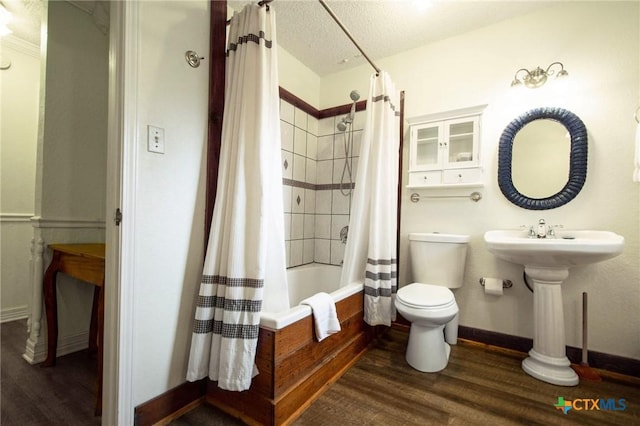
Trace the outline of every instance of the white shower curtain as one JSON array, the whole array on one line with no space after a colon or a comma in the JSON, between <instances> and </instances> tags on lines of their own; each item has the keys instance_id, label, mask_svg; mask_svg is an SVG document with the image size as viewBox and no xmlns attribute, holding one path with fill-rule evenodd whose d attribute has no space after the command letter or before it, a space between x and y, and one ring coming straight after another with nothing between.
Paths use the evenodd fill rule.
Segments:
<instances>
[{"instance_id":1,"label":"white shower curtain","mask_svg":"<svg viewBox=\"0 0 640 426\"><path fill-rule=\"evenodd\" d=\"M187 377L190 382L209 376L222 389L240 391L248 389L252 379L258 372L254 365L261 310L280 311L289 307L286 276L281 160L279 105L275 25L275 12L256 5L249 5L233 16L229 30L226 67L225 98L219 173L216 197L203 274L196 309Z\"/></svg>"},{"instance_id":2,"label":"white shower curtain","mask_svg":"<svg viewBox=\"0 0 640 426\"><path fill-rule=\"evenodd\" d=\"M382 71L379 76L372 75L367 103L365 128L362 139L357 174L350 215L349 230L340 285L345 285L357 281L365 283L364 294L365 321L371 325L391 325L391 321L395 319L395 294L397 290L397 262L396 258L398 161L399 157L399 94L387 73Z\"/></svg>"}]
</instances>

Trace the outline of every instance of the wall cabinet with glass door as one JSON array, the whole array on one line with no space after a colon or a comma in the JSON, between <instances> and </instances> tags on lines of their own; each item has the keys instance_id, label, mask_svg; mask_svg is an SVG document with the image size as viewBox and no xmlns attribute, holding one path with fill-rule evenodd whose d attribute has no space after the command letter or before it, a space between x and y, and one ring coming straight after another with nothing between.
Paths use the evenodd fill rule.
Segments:
<instances>
[{"instance_id":1,"label":"wall cabinet with glass door","mask_svg":"<svg viewBox=\"0 0 640 426\"><path fill-rule=\"evenodd\" d=\"M474 109L464 109L467 115L461 116L454 111L430 116L426 116L409 119L410 127L410 143L409 188L455 186L482 186L482 172L479 160L479 145L480 111L475 112L478 107ZM443 115L451 117L458 116L454 118L442 118Z\"/></svg>"}]
</instances>

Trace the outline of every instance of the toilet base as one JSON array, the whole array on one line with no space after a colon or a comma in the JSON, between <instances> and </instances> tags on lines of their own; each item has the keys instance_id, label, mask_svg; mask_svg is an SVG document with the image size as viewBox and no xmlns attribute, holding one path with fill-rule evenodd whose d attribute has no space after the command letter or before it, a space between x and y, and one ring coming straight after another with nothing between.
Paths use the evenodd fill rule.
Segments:
<instances>
[{"instance_id":1,"label":"toilet base","mask_svg":"<svg viewBox=\"0 0 640 426\"><path fill-rule=\"evenodd\" d=\"M437 372L443 370L447 365L451 349L449 344L445 342L443 331L445 325L434 327L424 327L412 322L410 330L410 335L405 357L409 365L415 369L422 372Z\"/></svg>"}]
</instances>

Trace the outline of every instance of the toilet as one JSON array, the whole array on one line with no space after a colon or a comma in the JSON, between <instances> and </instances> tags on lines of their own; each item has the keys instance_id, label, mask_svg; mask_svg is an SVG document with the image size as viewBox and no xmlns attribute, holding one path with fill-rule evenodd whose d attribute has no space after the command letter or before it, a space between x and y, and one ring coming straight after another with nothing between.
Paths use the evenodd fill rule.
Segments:
<instances>
[{"instance_id":1,"label":"toilet","mask_svg":"<svg viewBox=\"0 0 640 426\"><path fill-rule=\"evenodd\" d=\"M424 372L436 372L444 369L449 361L450 345L457 344L458 324L458 309L452 289L462 287L469 236L439 233L410 233L409 238L409 255L414 283L404 286L397 291L395 305L398 312L411 323L409 341L405 356L408 363L417 370Z\"/></svg>"}]
</instances>

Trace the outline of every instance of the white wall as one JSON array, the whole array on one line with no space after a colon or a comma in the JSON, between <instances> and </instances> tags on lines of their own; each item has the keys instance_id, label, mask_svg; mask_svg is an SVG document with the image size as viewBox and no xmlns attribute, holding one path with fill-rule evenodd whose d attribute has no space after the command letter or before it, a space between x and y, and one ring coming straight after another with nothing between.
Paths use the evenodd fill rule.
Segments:
<instances>
[{"instance_id":1,"label":"white wall","mask_svg":"<svg viewBox=\"0 0 640 426\"><path fill-rule=\"evenodd\" d=\"M43 51L40 84L40 114L38 128L34 217L32 221L34 241L44 243L44 268L48 266L52 255L46 246L55 243L81 243L103 242L106 196L106 157L108 86L108 56L109 36L97 26L89 15L67 2L49 2L45 9L46 35L43 39ZM87 346L93 287L61 274L57 281L59 336L59 355ZM39 348L33 361L37 362L46 352L43 346L44 333L40 337L32 330L31 340L39 340ZM42 284L38 276L39 271L34 271L33 291Z\"/></svg>"},{"instance_id":2,"label":"white wall","mask_svg":"<svg viewBox=\"0 0 640 426\"><path fill-rule=\"evenodd\" d=\"M2 37L2 59L11 61L11 68L0 71L1 110L0 115L0 233L0 272L1 292L0 321L12 320L27 317L31 293L29 278L29 253L32 230L30 219L34 210L36 149L38 121L40 54L39 47L13 37Z\"/></svg>"},{"instance_id":3,"label":"white wall","mask_svg":"<svg viewBox=\"0 0 640 426\"><path fill-rule=\"evenodd\" d=\"M208 76L209 62L206 58L198 69L190 68L182 56L186 50L194 50L206 57L209 49L209 7L206 1L165 1L161 2L140 2L139 19L140 53L138 83L138 121L137 176L135 236L135 282L121 284L135 286L133 367L134 407L184 382L188 361L192 324L204 256L204 205L205 197ZM320 79L284 50L278 49L281 86L313 105L318 103ZM147 124L165 128L166 154L149 153L146 149Z\"/></svg>"},{"instance_id":4,"label":"white wall","mask_svg":"<svg viewBox=\"0 0 640 426\"><path fill-rule=\"evenodd\" d=\"M320 94L321 96L320 85L321 81L320 77L284 49L278 46L279 85L311 105L317 108L320 103ZM348 103L343 100L340 104L335 104L338 105Z\"/></svg>"},{"instance_id":5,"label":"white wall","mask_svg":"<svg viewBox=\"0 0 640 426\"><path fill-rule=\"evenodd\" d=\"M488 104L483 117L481 136L481 161L485 169L485 185L481 190L484 199L477 203L465 200L429 200L414 204L409 201L410 189L403 190L400 284L410 282L407 233L432 230L471 234L464 287L456 291L461 325L532 338L532 296L522 282L522 267L498 260L486 250L482 237L485 230L517 227L536 223L539 218L570 228L611 230L625 236L626 243L623 255L599 264L573 268L563 288L567 344L579 347L581 343L581 292L589 293L589 333L591 350L640 359L640 317L637 312L640 301L640 213L639 185L631 182L634 127L633 115L640 99L639 65L640 59L640 5L636 2L563 2L543 10L377 61L382 68L390 72L398 87L406 92L405 117L409 117L481 104ZM503 128L514 118L529 109L542 106L563 107L577 114L585 122L589 136L589 158L587 182L578 197L565 206L547 211L527 211L509 203L501 194L497 184L497 144ZM345 92L354 88L367 91L370 67L364 66L322 78L322 106L339 104ZM543 88L514 90L509 87L516 69L547 65L554 61L563 61L570 77L559 81L549 81ZM516 285L500 298L485 296L477 280L484 275L512 279ZM406 184L408 139L405 135L404 179Z\"/></svg>"},{"instance_id":6,"label":"white wall","mask_svg":"<svg viewBox=\"0 0 640 426\"><path fill-rule=\"evenodd\" d=\"M197 68L189 67L184 58L184 51L194 50L206 58L209 46L209 4L204 1L165 1L161 2L139 2L139 19L140 50L138 84L138 111L137 182L135 232L134 281L122 286L134 286L134 310L133 385L134 407L184 382L186 371L195 303L202 269L204 240L204 180L205 176L208 81L208 58ZM165 129L165 154L150 153L146 150L147 124Z\"/></svg>"}]
</instances>

